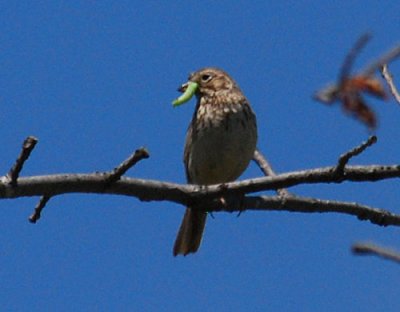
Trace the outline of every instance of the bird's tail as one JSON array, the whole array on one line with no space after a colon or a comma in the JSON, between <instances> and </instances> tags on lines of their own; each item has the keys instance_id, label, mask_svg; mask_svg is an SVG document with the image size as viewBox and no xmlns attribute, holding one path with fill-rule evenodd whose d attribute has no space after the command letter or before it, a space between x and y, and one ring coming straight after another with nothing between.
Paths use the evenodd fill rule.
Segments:
<instances>
[{"instance_id":1,"label":"bird's tail","mask_svg":"<svg viewBox=\"0 0 400 312\"><path fill-rule=\"evenodd\" d=\"M192 209L188 207L185 212L185 214L178 232L175 242L173 250L173 255L176 256L180 254L186 255L190 253L195 253L198 249L201 243L202 237L206 222L207 213L200 211Z\"/></svg>"}]
</instances>

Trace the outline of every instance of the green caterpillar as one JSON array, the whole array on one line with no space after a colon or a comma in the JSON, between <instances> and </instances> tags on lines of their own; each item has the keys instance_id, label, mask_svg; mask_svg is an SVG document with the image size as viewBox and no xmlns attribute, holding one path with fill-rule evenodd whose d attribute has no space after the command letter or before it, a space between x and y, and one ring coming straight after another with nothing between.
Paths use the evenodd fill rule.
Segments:
<instances>
[{"instance_id":1,"label":"green caterpillar","mask_svg":"<svg viewBox=\"0 0 400 312\"><path fill-rule=\"evenodd\" d=\"M189 82L188 81L187 86L183 94L172 102L173 106L175 107L185 103L191 99L195 93L198 88L198 83L194 82Z\"/></svg>"}]
</instances>

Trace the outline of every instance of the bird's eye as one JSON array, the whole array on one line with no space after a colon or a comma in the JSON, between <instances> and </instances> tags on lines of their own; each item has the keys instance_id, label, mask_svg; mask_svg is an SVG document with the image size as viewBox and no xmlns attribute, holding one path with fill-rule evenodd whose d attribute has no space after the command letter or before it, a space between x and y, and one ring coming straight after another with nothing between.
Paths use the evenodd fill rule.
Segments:
<instances>
[{"instance_id":1,"label":"bird's eye","mask_svg":"<svg viewBox=\"0 0 400 312\"><path fill-rule=\"evenodd\" d=\"M204 74L201 76L201 80L204 82L205 82L209 81L212 77L212 76L208 74Z\"/></svg>"}]
</instances>

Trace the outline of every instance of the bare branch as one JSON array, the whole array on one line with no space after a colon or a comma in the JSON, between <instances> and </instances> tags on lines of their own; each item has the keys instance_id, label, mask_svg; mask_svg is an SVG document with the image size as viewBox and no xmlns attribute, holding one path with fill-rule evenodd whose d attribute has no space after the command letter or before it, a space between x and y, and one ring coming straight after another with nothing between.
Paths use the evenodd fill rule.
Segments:
<instances>
[{"instance_id":1,"label":"bare branch","mask_svg":"<svg viewBox=\"0 0 400 312\"><path fill-rule=\"evenodd\" d=\"M136 162L146 157L147 152L139 150L113 171L118 178L110 184L108 188L104 188L110 178L110 173L74 174L61 174L18 178L17 185L11 185L7 176L0 178L0 198L14 198L26 196L43 196L29 220L34 223L39 219L42 210L50 198L56 195L71 193L90 193L123 195L135 197L143 201L169 201L192 207L209 207L210 211L274 210L281 211L306 212L317 212L321 213L332 212L354 215L361 220L368 220L372 223L383 226L392 225L400 226L400 217L387 211L349 202L343 202L295 196L248 196L252 193L269 190L274 190L286 188L301 184L332 183L340 183L344 181L360 182L381 180L400 177L400 165L384 166L378 165L362 166L346 166L347 160L360 153L377 139L371 136L368 141L342 156L341 166L345 165L346 175L337 175L338 166L329 167L275 174L265 158L259 152L254 158L259 160L263 171L274 175L218 185L201 186L195 185L185 185L160 181L129 178L121 176L130 167ZM221 203L221 197L234 201L234 205Z\"/></svg>"},{"instance_id":2,"label":"bare branch","mask_svg":"<svg viewBox=\"0 0 400 312\"><path fill-rule=\"evenodd\" d=\"M400 253L396 251L386 248L378 246L372 243L355 243L352 247L352 252L357 255L373 255L386 259L391 260L395 262L400 263Z\"/></svg>"},{"instance_id":3,"label":"bare branch","mask_svg":"<svg viewBox=\"0 0 400 312\"><path fill-rule=\"evenodd\" d=\"M355 216L360 220L365 221L369 221L373 224L381 226L400 226L400 216L392 213L386 210L371 207L357 203L332 200L325 200L307 197L296 196L292 195L287 197L279 196L247 196L241 199L239 194L236 198L231 197L229 203L222 203L217 199L205 202L201 202L197 205L191 206L192 208L201 210L206 206L208 211L213 211L242 212L247 210L266 211L282 211L302 213L337 213Z\"/></svg>"},{"instance_id":4,"label":"bare branch","mask_svg":"<svg viewBox=\"0 0 400 312\"><path fill-rule=\"evenodd\" d=\"M343 61L337 82L328 84L327 86L317 91L313 96L314 99L323 103L327 104L331 104L336 101L340 100L343 87L346 82L350 76L352 67L355 60L357 56L361 51L362 49L371 38L371 34L367 33L360 36L352 48L348 53Z\"/></svg>"},{"instance_id":5,"label":"bare branch","mask_svg":"<svg viewBox=\"0 0 400 312\"><path fill-rule=\"evenodd\" d=\"M34 136L30 136L25 139L23 143L21 152L12 168L10 170L6 177L9 181L10 184L14 186L17 184L17 180L25 162L29 157L31 152L34 148L37 142L38 142L37 138L33 137Z\"/></svg>"},{"instance_id":6,"label":"bare branch","mask_svg":"<svg viewBox=\"0 0 400 312\"><path fill-rule=\"evenodd\" d=\"M253 161L255 161L260 168L262 172L263 172L265 176L270 176L272 177L277 175L268 161L261 152L257 149L254 151Z\"/></svg>"},{"instance_id":7,"label":"bare branch","mask_svg":"<svg viewBox=\"0 0 400 312\"><path fill-rule=\"evenodd\" d=\"M344 181L362 182L369 181L375 181L400 177L400 165L385 166L381 165L371 165L367 166L346 166L346 175L340 177L336 173L336 166L289 172L272 177L264 177L223 184L223 188L219 185L202 186L178 184L160 181L139 179L123 177L104 190L104 185L108 175L103 173L83 174L61 174L42 176L24 177L18 179L18 184L14 187L10 186L4 179L0 179L0 198L14 198L26 196L52 196L70 193L85 193L112 194L132 196L145 201L158 201L165 200L187 205L193 204L200 200L211 200L228 194L244 194L290 187L301 184L332 183L340 183Z\"/></svg>"},{"instance_id":8,"label":"bare branch","mask_svg":"<svg viewBox=\"0 0 400 312\"><path fill-rule=\"evenodd\" d=\"M191 203L193 209L206 206L209 211L236 211L240 212L246 210L284 211L308 213L338 213L352 215L361 220L368 220L373 224L381 226L400 226L400 216L384 210L370 207L356 203L331 200L324 200L306 197L292 196L251 196L241 197L242 192L230 193L238 196L229 198L236 205L220 203L219 196L207 196L211 193L218 194L221 185L214 186L207 190L202 187L191 185L182 185L157 181L123 178L110 186L106 193L133 196L146 201L154 200L158 201L167 200L185 205ZM57 185L57 178L63 179L65 184L64 192L67 193L67 187L69 192L95 193L103 191L104 179L90 175L78 175L78 177L66 176L57 177L57 176L23 178L14 190L25 194L29 191L38 191L42 189L54 189ZM35 210L36 217L40 216L40 211L44 206L50 196L44 196ZM235 190L240 190L240 184L248 182L242 181L230 185L226 191L235 184L239 187ZM72 178L77 179L74 184ZM50 180L41 182L36 180ZM202 205L205 201L208 205ZM35 220L33 216L30 218Z\"/></svg>"},{"instance_id":9,"label":"bare branch","mask_svg":"<svg viewBox=\"0 0 400 312\"><path fill-rule=\"evenodd\" d=\"M339 75L339 81L334 83L330 83L323 88L315 92L313 96L314 99L323 103L330 104L336 101L340 100L341 91L342 87L341 85L346 79L346 77L350 77L350 71L355 58L365 44L369 39L369 35L367 34L359 38L355 45L346 57ZM369 64L363 69L358 73L353 76L368 77L373 75L377 71L385 64L388 64L400 56L400 45L397 45L381 56Z\"/></svg>"},{"instance_id":10,"label":"bare branch","mask_svg":"<svg viewBox=\"0 0 400 312\"><path fill-rule=\"evenodd\" d=\"M345 167L351 158L360 154L367 148L376 143L377 142L377 138L374 134L368 138L368 140L360 144L360 145L345 153L340 156L336 170L338 174L343 174L344 170Z\"/></svg>"},{"instance_id":11,"label":"bare branch","mask_svg":"<svg viewBox=\"0 0 400 312\"><path fill-rule=\"evenodd\" d=\"M339 98L338 94L339 94L339 86L333 83L331 83L318 90L313 94L312 98L317 101L327 104L331 104L338 100Z\"/></svg>"},{"instance_id":12,"label":"bare branch","mask_svg":"<svg viewBox=\"0 0 400 312\"><path fill-rule=\"evenodd\" d=\"M120 179L123 174L141 160L149 157L149 152L143 147L138 149L132 154L128 158L112 171L109 175L105 174L102 174L104 178L104 185L107 186L103 189L110 187L109 186L113 183ZM29 218L30 223L36 223L40 219L42 211L49 200L51 196L47 195L43 195L35 208L34 212Z\"/></svg>"},{"instance_id":13,"label":"bare branch","mask_svg":"<svg viewBox=\"0 0 400 312\"><path fill-rule=\"evenodd\" d=\"M351 70L354 62L357 56L371 38L371 34L367 33L366 33L361 36L358 39L352 48L346 56L341 68L339 78L339 82L342 83L350 76Z\"/></svg>"},{"instance_id":14,"label":"bare branch","mask_svg":"<svg viewBox=\"0 0 400 312\"><path fill-rule=\"evenodd\" d=\"M391 73L389 72L387 64L384 64L381 69L382 75L385 80L386 81L393 96L398 103L399 105L400 103L400 95L393 81L393 77Z\"/></svg>"},{"instance_id":15,"label":"bare branch","mask_svg":"<svg viewBox=\"0 0 400 312\"><path fill-rule=\"evenodd\" d=\"M106 185L108 186L121 178L121 176L125 174L128 170L141 160L148 158L149 158L149 154L147 150L143 147L142 147L138 149L132 154L123 162L110 173L106 180Z\"/></svg>"},{"instance_id":16,"label":"bare branch","mask_svg":"<svg viewBox=\"0 0 400 312\"><path fill-rule=\"evenodd\" d=\"M49 196L42 196L40 199L40 200L34 210L34 213L29 217L29 221L32 223L36 223L40 218L41 217L41 213L50 198Z\"/></svg>"},{"instance_id":17,"label":"bare branch","mask_svg":"<svg viewBox=\"0 0 400 312\"><path fill-rule=\"evenodd\" d=\"M360 74L364 76L370 76L377 71L379 71L384 64L388 64L400 56L400 45L396 45L387 52L381 56L375 61L368 64L365 68L361 70Z\"/></svg>"},{"instance_id":18,"label":"bare branch","mask_svg":"<svg viewBox=\"0 0 400 312\"><path fill-rule=\"evenodd\" d=\"M256 149L254 153L253 159L257 164L260 168L266 177L267 176L275 177L277 175L268 161L262 153L257 149ZM285 189L277 189L277 193L282 196L290 196L289 192Z\"/></svg>"},{"instance_id":19,"label":"bare branch","mask_svg":"<svg viewBox=\"0 0 400 312\"><path fill-rule=\"evenodd\" d=\"M341 213L355 216L360 220L367 220L376 225L383 226L400 226L400 215L397 215L385 210L374 208L356 203L331 200L325 200L306 197L295 196L291 196L287 198L282 198L278 196L269 197L267 196L254 197L250 196L245 198L244 203L245 209L252 210L267 210L296 212L309 213Z\"/></svg>"}]
</instances>

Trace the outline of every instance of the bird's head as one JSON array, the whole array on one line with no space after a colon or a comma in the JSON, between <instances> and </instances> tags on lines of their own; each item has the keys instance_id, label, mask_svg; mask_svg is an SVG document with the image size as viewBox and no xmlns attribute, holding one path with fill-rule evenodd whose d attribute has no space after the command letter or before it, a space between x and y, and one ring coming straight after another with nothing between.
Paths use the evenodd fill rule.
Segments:
<instances>
[{"instance_id":1,"label":"bird's head","mask_svg":"<svg viewBox=\"0 0 400 312\"><path fill-rule=\"evenodd\" d=\"M178 91L183 93L180 97L173 102L173 106L177 106L185 103L191 99L193 95L200 96L213 96L217 92L228 92L237 87L235 82L227 73L222 70L215 68L211 68L202 69L190 74L187 82L182 85L178 88Z\"/></svg>"}]
</instances>

